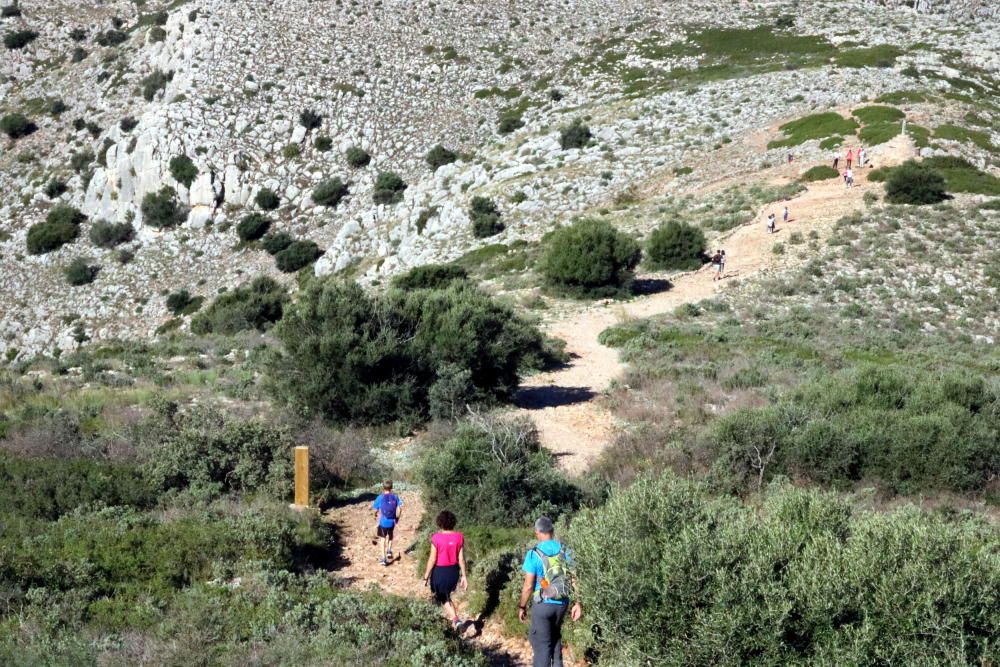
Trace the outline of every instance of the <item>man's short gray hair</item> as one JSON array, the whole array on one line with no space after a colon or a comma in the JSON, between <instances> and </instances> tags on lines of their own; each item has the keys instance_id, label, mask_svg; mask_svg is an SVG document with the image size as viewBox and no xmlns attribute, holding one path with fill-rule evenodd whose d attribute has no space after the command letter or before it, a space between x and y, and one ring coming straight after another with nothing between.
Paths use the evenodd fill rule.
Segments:
<instances>
[{"instance_id":1,"label":"man's short gray hair","mask_svg":"<svg viewBox=\"0 0 1000 667\"><path fill-rule=\"evenodd\" d=\"M545 516L540 516L534 523L534 530L539 533L546 534L554 534L554 525L551 519Z\"/></svg>"}]
</instances>

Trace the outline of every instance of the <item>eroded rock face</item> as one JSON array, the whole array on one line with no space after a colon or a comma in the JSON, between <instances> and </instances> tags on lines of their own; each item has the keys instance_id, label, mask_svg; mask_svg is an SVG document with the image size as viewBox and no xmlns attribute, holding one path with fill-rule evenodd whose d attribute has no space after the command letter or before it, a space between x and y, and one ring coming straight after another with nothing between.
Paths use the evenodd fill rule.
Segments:
<instances>
[{"instance_id":1,"label":"eroded rock face","mask_svg":"<svg viewBox=\"0 0 1000 667\"><path fill-rule=\"evenodd\" d=\"M892 67L791 69L628 91L626 80L636 72L698 71L700 56L663 57L658 48L688 40L684 24L746 28L792 12L798 33L822 35L835 44L940 43L951 20L930 13L944 8L990 14L990 2L917 3L918 16L864 0L850 0L834 22L821 4L775 2L763 14L750 3L654 2L643 0L536 0L526 3L420 0L376 5L292 0L193 0L169 12L163 42L150 41L145 27L134 28L123 45L105 48L94 43L95 34L111 29L117 16L131 29L140 19L135 3L122 0L22 0L23 21L41 34L33 45L0 57L0 103L15 107L33 99L38 132L0 149L0 223L0 342L0 350L44 351L66 336L65 314L79 314L92 338L150 336L166 317L161 292L185 288L208 297L262 272L276 274L271 257L260 251L238 249L233 224L257 208L255 197L265 186L280 196L280 208L270 213L274 230L313 240L327 252L314 266L321 276L354 266L362 280L377 281L421 263L447 261L483 244L532 240L581 213L612 206L633 188L656 182L663 196L725 177L732 166L718 161L716 146L738 145L740 164L755 164L783 157L741 140L783 119L831 108L841 108L915 85L907 66L955 78L938 48L907 53ZM79 207L93 220L130 221L139 229L131 264L87 242L87 223L79 240L47 256L23 256L26 227L43 218L50 203L40 189L51 178L64 178L70 189L60 199ZM963 61L990 73L999 70L996 26L980 21L963 35ZM186 217L177 228L163 232L144 223L141 201L164 186L173 187ZM478 241L471 234L468 206L473 196L490 197L499 206L507 229L496 237ZM103 266L97 282L68 291L59 268L80 254L94 258ZM372 187L380 171L398 172L408 186L397 205L374 205ZM592 147L564 150L558 128L584 115L595 135ZM317 206L310 195L319 183L336 176L348 183L349 195L335 208ZM467 156L432 172L423 156L439 142ZM189 188L174 180L169 165L176 156L187 156L198 170ZM497 134L498 114L519 105L524 126L507 135ZM352 146L371 154L369 166L353 169L344 158ZM320 128L307 129L298 120L307 109L321 116ZM69 107L60 115L45 114L43 104L58 97ZM87 150L97 159L74 172L72 157ZM144 96L147 79L158 72L165 85ZM941 78L919 82L946 92L950 84ZM682 180L671 176L681 166L695 169ZM804 157L819 152L815 142L801 148ZM68 36L77 27L87 34L79 43ZM86 52L77 63L69 56L75 47ZM159 8L151 0L141 10L148 15Z\"/></svg>"},{"instance_id":2,"label":"eroded rock face","mask_svg":"<svg viewBox=\"0 0 1000 667\"><path fill-rule=\"evenodd\" d=\"M920 13L931 14L941 14L960 19L995 19L1000 17L1000 4L992 0L867 0L871 3L898 9L905 9Z\"/></svg>"}]
</instances>

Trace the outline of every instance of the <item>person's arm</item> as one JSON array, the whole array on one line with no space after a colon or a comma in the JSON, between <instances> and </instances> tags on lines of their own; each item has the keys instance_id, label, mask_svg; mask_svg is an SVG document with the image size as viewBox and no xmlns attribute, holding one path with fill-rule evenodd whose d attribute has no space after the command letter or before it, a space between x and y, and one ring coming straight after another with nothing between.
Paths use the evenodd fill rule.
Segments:
<instances>
[{"instance_id":1,"label":"person's arm","mask_svg":"<svg viewBox=\"0 0 1000 667\"><path fill-rule=\"evenodd\" d=\"M534 591L535 577L534 573L525 573L524 579L520 596L518 611L518 617L520 621L525 622L527 606L530 599Z\"/></svg>"},{"instance_id":2,"label":"person's arm","mask_svg":"<svg viewBox=\"0 0 1000 667\"><path fill-rule=\"evenodd\" d=\"M437 551L436 547L432 542L425 570L424 580L424 584L427 585L429 581L433 568L437 558Z\"/></svg>"},{"instance_id":3,"label":"person's arm","mask_svg":"<svg viewBox=\"0 0 1000 667\"><path fill-rule=\"evenodd\" d=\"M464 545L459 549L458 558L461 575L460 584L464 592L468 587L466 563L464 553Z\"/></svg>"},{"instance_id":4,"label":"person's arm","mask_svg":"<svg viewBox=\"0 0 1000 667\"><path fill-rule=\"evenodd\" d=\"M401 519L402 513L402 499L399 499L396 509L395 518L397 525Z\"/></svg>"}]
</instances>

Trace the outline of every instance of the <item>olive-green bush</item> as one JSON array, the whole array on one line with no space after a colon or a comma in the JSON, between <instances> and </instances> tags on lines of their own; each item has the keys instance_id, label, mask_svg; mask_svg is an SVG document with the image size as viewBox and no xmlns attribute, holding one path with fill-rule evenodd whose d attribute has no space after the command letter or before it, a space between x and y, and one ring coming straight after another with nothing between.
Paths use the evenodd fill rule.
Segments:
<instances>
[{"instance_id":1,"label":"olive-green bush","mask_svg":"<svg viewBox=\"0 0 1000 667\"><path fill-rule=\"evenodd\" d=\"M29 227L26 238L26 246L28 253L36 255L51 252L76 239L79 233L79 226L87 219L78 209L64 204L58 204L50 210L44 222L37 223Z\"/></svg>"},{"instance_id":2,"label":"olive-green bush","mask_svg":"<svg viewBox=\"0 0 1000 667\"><path fill-rule=\"evenodd\" d=\"M573 510L579 505L581 493L557 467L552 453L540 445L536 430L529 420L485 419L474 424L465 424L443 442L429 443L420 461L417 474L423 489L424 502L431 508L450 509L464 523L518 527L528 527L540 514L555 518Z\"/></svg>"},{"instance_id":3,"label":"olive-green bush","mask_svg":"<svg viewBox=\"0 0 1000 667\"><path fill-rule=\"evenodd\" d=\"M35 126L24 114L18 113L11 113L3 116L0 120L0 130L11 139L17 139L28 135L34 130Z\"/></svg>"},{"instance_id":4,"label":"olive-green bush","mask_svg":"<svg viewBox=\"0 0 1000 667\"><path fill-rule=\"evenodd\" d=\"M704 234L700 229L679 221L669 221L659 226L651 233L646 245L645 258L651 268L662 270L687 270L699 268L704 260L706 242Z\"/></svg>"},{"instance_id":5,"label":"olive-green bush","mask_svg":"<svg viewBox=\"0 0 1000 667\"><path fill-rule=\"evenodd\" d=\"M943 201L947 196L944 177L939 172L916 161L910 160L897 167L892 169L885 184L886 200L891 203L896 204L924 205L937 203Z\"/></svg>"},{"instance_id":6,"label":"olive-green bush","mask_svg":"<svg viewBox=\"0 0 1000 667\"><path fill-rule=\"evenodd\" d=\"M169 167L170 174L177 182L182 184L186 187L190 187L198 175L198 171L197 167L191 159L186 155L179 155L174 157L170 160Z\"/></svg>"},{"instance_id":7,"label":"olive-green bush","mask_svg":"<svg viewBox=\"0 0 1000 667\"><path fill-rule=\"evenodd\" d=\"M392 282L393 286L404 290L425 289L442 289L454 282L468 279L468 274L466 270L456 265L450 264L430 264L415 267L406 273L395 277Z\"/></svg>"},{"instance_id":8,"label":"olive-green bush","mask_svg":"<svg viewBox=\"0 0 1000 667\"><path fill-rule=\"evenodd\" d=\"M85 258L74 258L64 269L64 275L68 284L72 286L80 286L88 284L94 281L100 269L98 265L93 265Z\"/></svg>"},{"instance_id":9,"label":"olive-green bush","mask_svg":"<svg viewBox=\"0 0 1000 667\"><path fill-rule=\"evenodd\" d=\"M336 177L319 184L313 191L311 196L313 201L318 205L330 207L336 207L340 202L348 193L348 187L340 178Z\"/></svg>"},{"instance_id":10,"label":"olive-green bush","mask_svg":"<svg viewBox=\"0 0 1000 667\"><path fill-rule=\"evenodd\" d=\"M244 217L236 226L237 235L242 242L249 242L259 239L265 235L272 224L270 219L265 215L258 213L251 213Z\"/></svg>"},{"instance_id":11,"label":"olive-green bush","mask_svg":"<svg viewBox=\"0 0 1000 667\"><path fill-rule=\"evenodd\" d=\"M211 333L230 335L240 331L253 329L263 331L282 318L283 310L288 298L286 290L278 283L269 277L260 276L248 284L222 294L213 301L211 305L192 319L191 332L201 335Z\"/></svg>"},{"instance_id":12,"label":"olive-green bush","mask_svg":"<svg viewBox=\"0 0 1000 667\"><path fill-rule=\"evenodd\" d=\"M457 153L438 144L429 151L425 156L425 160L432 170L436 170L441 167L456 161L458 157Z\"/></svg>"},{"instance_id":13,"label":"olive-green bush","mask_svg":"<svg viewBox=\"0 0 1000 667\"><path fill-rule=\"evenodd\" d=\"M382 172L378 174L375 182L372 195L374 204L393 205L402 201L403 195L407 185L398 174L391 172Z\"/></svg>"},{"instance_id":14,"label":"olive-green bush","mask_svg":"<svg viewBox=\"0 0 1000 667\"><path fill-rule=\"evenodd\" d=\"M932 491L982 492L1000 472L1000 414L993 408L1000 399L981 377L911 371L895 367L864 366L808 383L768 407L740 409L719 419L709 437L718 456L715 470L722 485L740 490L753 487L777 474L795 475L828 485L843 487L867 479L896 493Z\"/></svg>"},{"instance_id":15,"label":"olive-green bush","mask_svg":"<svg viewBox=\"0 0 1000 667\"><path fill-rule=\"evenodd\" d=\"M89 237L92 243L99 247L109 249L126 242L131 241L134 236L135 231L131 223L126 222L114 223L102 220L93 223L89 233Z\"/></svg>"},{"instance_id":16,"label":"olive-green bush","mask_svg":"<svg viewBox=\"0 0 1000 667\"><path fill-rule=\"evenodd\" d=\"M576 118L571 124L561 129L560 134L560 145L563 150L584 148L590 143L593 137L589 127L583 124L582 120Z\"/></svg>"},{"instance_id":17,"label":"olive-green bush","mask_svg":"<svg viewBox=\"0 0 1000 667\"><path fill-rule=\"evenodd\" d=\"M578 590L591 623L601 629L597 645L602 665L673 664L693 665L798 664L827 665L896 664L989 664L997 659L1000 630L1000 574L995 528L973 518L951 519L911 509L891 514L857 511L836 496L784 486L769 488L760 505L710 495L702 485L670 476L639 480L626 490L613 493L605 506L577 514L566 537L577 564Z\"/></svg>"},{"instance_id":18,"label":"olive-green bush","mask_svg":"<svg viewBox=\"0 0 1000 667\"><path fill-rule=\"evenodd\" d=\"M352 146L345 152L345 159L347 163L351 168L358 169L365 167L370 163L371 157L367 151L357 146Z\"/></svg>"},{"instance_id":19,"label":"olive-green bush","mask_svg":"<svg viewBox=\"0 0 1000 667\"><path fill-rule=\"evenodd\" d=\"M277 209L280 205L280 199L279 195L269 188L263 186L257 193L255 197L255 201L258 207L265 211L272 211Z\"/></svg>"},{"instance_id":20,"label":"olive-green bush","mask_svg":"<svg viewBox=\"0 0 1000 667\"><path fill-rule=\"evenodd\" d=\"M338 422L373 423L423 419L430 411L430 393L438 386L459 384L460 394L453 399L467 403L490 402L509 398L517 387L522 363L542 353L542 337L537 329L469 284L460 281L443 290L393 290L380 294L367 294L360 286L333 278L315 281L287 312L274 332L283 348L271 363L274 395L304 411Z\"/></svg>"},{"instance_id":21,"label":"olive-green bush","mask_svg":"<svg viewBox=\"0 0 1000 667\"><path fill-rule=\"evenodd\" d=\"M323 255L323 251L312 240L296 240L274 255L276 265L279 270L286 273L292 273L310 265Z\"/></svg>"},{"instance_id":22,"label":"olive-green bush","mask_svg":"<svg viewBox=\"0 0 1000 667\"><path fill-rule=\"evenodd\" d=\"M491 199L475 195L470 202L469 214L473 229L473 233L476 238L484 238L496 235L504 230L504 226L500 219L500 213L495 202Z\"/></svg>"},{"instance_id":23,"label":"olive-green bush","mask_svg":"<svg viewBox=\"0 0 1000 667\"><path fill-rule=\"evenodd\" d=\"M633 270L641 258L640 246L633 239L617 230L609 222L593 219L584 219L551 234L547 241L538 267L548 284L570 292L596 296L618 294L628 289L633 278Z\"/></svg>"},{"instance_id":24,"label":"olive-green bush","mask_svg":"<svg viewBox=\"0 0 1000 667\"><path fill-rule=\"evenodd\" d=\"M182 289L168 295L165 301L166 308L176 317L193 314L200 308L204 300L202 296L192 296L187 289Z\"/></svg>"},{"instance_id":25,"label":"olive-green bush","mask_svg":"<svg viewBox=\"0 0 1000 667\"><path fill-rule=\"evenodd\" d=\"M285 232L267 233L261 240L261 247L270 255L275 255L289 247L295 240L292 236Z\"/></svg>"},{"instance_id":26,"label":"olive-green bush","mask_svg":"<svg viewBox=\"0 0 1000 667\"><path fill-rule=\"evenodd\" d=\"M177 226L185 219L186 213L178 201L176 190L169 186L163 186L159 191L147 193L140 204L144 222L152 227L160 229L169 229Z\"/></svg>"}]
</instances>

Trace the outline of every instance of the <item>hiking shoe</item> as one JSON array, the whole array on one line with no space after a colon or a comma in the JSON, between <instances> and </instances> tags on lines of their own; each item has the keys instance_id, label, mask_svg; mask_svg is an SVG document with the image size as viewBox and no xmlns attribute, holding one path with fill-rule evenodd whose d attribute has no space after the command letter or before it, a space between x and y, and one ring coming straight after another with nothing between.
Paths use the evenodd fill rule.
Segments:
<instances>
[{"instance_id":1,"label":"hiking shoe","mask_svg":"<svg viewBox=\"0 0 1000 667\"><path fill-rule=\"evenodd\" d=\"M388 550L386 555L386 559L389 561L392 561L393 559L393 552L390 550Z\"/></svg>"},{"instance_id":2,"label":"hiking shoe","mask_svg":"<svg viewBox=\"0 0 1000 667\"><path fill-rule=\"evenodd\" d=\"M388 562L385 558L383 558L379 560L380 565L384 566L388 566L389 563Z\"/></svg>"}]
</instances>

